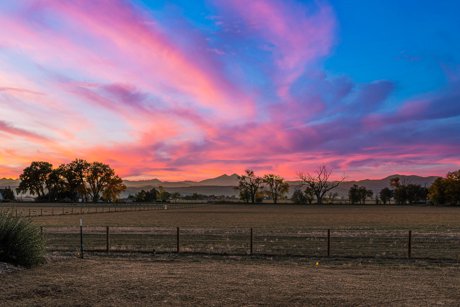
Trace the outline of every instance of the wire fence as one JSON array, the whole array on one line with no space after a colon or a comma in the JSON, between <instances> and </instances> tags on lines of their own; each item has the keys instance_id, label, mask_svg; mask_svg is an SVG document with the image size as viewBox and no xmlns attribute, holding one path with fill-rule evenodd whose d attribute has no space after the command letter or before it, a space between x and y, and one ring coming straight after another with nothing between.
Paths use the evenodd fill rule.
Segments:
<instances>
[{"instance_id":1,"label":"wire fence","mask_svg":"<svg viewBox=\"0 0 460 307\"><path fill-rule=\"evenodd\" d=\"M98 252L115 253L119 252L142 253L187 253L210 254L249 255L272 255L316 257L334 257L338 258L347 257L358 258L362 257L381 258L411 258L460 260L460 230L453 230L441 233L437 232L430 232L399 230L344 229L255 228L220 228L174 227L41 227L48 251L73 251L82 255L87 252Z\"/></svg>"},{"instance_id":2,"label":"wire fence","mask_svg":"<svg viewBox=\"0 0 460 307\"><path fill-rule=\"evenodd\" d=\"M95 214L102 213L130 212L139 211L169 210L195 208L209 206L207 203L155 203L151 204L133 204L125 205L127 204L105 205L89 204L81 205L83 204L53 205L36 207L32 205L27 206L21 205L22 206L6 207L7 206L0 207L0 213L6 214L10 214L17 217L27 217L50 216L73 215Z\"/></svg>"}]
</instances>

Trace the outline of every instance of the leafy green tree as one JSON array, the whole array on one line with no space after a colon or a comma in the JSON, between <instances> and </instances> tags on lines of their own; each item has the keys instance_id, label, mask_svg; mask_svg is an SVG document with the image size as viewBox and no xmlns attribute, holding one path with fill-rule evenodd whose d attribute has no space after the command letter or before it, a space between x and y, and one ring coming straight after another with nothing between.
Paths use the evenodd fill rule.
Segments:
<instances>
[{"instance_id":1,"label":"leafy green tree","mask_svg":"<svg viewBox=\"0 0 460 307\"><path fill-rule=\"evenodd\" d=\"M338 181L331 181L329 180L331 173L332 175L332 170L327 169L325 165L319 167L313 175L307 173L306 175L301 173L300 172L299 177L305 186L307 186L314 194L317 202L320 206L323 202L323 199L326 194L337 187L343 182L344 178Z\"/></svg>"},{"instance_id":2,"label":"leafy green tree","mask_svg":"<svg viewBox=\"0 0 460 307\"><path fill-rule=\"evenodd\" d=\"M409 204L413 204L422 201L426 201L427 195L428 194L427 189L417 184L409 184L405 186L406 192L407 201Z\"/></svg>"},{"instance_id":3,"label":"leafy green tree","mask_svg":"<svg viewBox=\"0 0 460 307\"><path fill-rule=\"evenodd\" d=\"M430 187L428 197L432 203L433 202L436 205L441 205L446 203L448 199L447 191L447 183L445 179L440 177L433 182L433 183Z\"/></svg>"},{"instance_id":4,"label":"leafy green tree","mask_svg":"<svg viewBox=\"0 0 460 307\"><path fill-rule=\"evenodd\" d=\"M20 182L19 186L17 189L17 194L29 192L32 196L36 195L40 198L43 199L47 193L47 181L49 176L52 171L52 164L42 161L33 161L29 167L25 168L19 178Z\"/></svg>"},{"instance_id":5,"label":"leafy green tree","mask_svg":"<svg viewBox=\"0 0 460 307\"><path fill-rule=\"evenodd\" d=\"M171 196L171 194L165 190L163 186L159 186L157 196L158 196L157 199L162 202L165 202L169 200Z\"/></svg>"},{"instance_id":6,"label":"leafy green tree","mask_svg":"<svg viewBox=\"0 0 460 307\"><path fill-rule=\"evenodd\" d=\"M409 184L401 183L399 178L397 177L390 180L390 185L394 188L393 193L393 197L396 203L401 205L408 204L413 204L422 201L426 201L427 193L428 193L427 189L417 184Z\"/></svg>"},{"instance_id":7,"label":"leafy green tree","mask_svg":"<svg viewBox=\"0 0 460 307\"><path fill-rule=\"evenodd\" d=\"M154 188L151 189L146 191L144 190L139 191L135 196L135 201L138 202L154 202L158 199L157 198L159 192Z\"/></svg>"},{"instance_id":8,"label":"leafy green tree","mask_svg":"<svg viewBox=\"0 0 460 307\"><path fill-rule=\"evenodd\" d=\"M245 200L247 199L251 201L251 203L256 203L256 196L262 184L262 178L255 176L254 171L249 169L245 171L247 173L244 175L238 176L239 181L239 185L238 187L240 192L240 196L244 196Z\"/></svg>"},{"instance_id":9,"label":"leafy green tree","mask_svg":"<svg viewBox=\"0 0 460 307\"><path fill-rule=\"evenodd\" d=\"M447 185L446 189L446 193L448 197L448 203L454 205L458 205L460 202L460 170L456 171L447 173L446 180Z\"/></svg>"},{"instance_id":10,"label":"leafy green tree","mask_svg":"<svg viewBox=\"0 0 460 307\"><path fill-rule=\"evenodd\" d=\"M446 178L437 178L434 183L430 186L428 194L428 199L435 204L440 205L445 204L456 205L460 204L460 170L452 172L450 172L447 174Z\"/></svg>"},{"instance_id":11,"label":"leafy green tree","mask_svg":"<svg viewBox=\"0 0 460 307\"><path fill-rule=\"evenodd\" d=\"M272 199L275 204L277 204L279 199L283 197L289 190L289 184L281 177L277 175L271 174L267 174L262 178L262 182L266 184L268 189L267 192L270 198Z\"/></svg>"},{"instance_id":12,"label":"leafy green tree","mask_svg":"<svg viewBox=\"0 0 460 307\"><path fill-rule=\"evenodd\" d=\"M115 202L117 201L120 194L125 190L126 190L126 186L123 183L123 181L119 176L115 175L108 179L106 185L105 183L104 188L102 194L102 198L107 201L111 202Z\"/></svg>"},{"instance_id":13,"label":"leafy green tree","mask_svg":"<svg viewBox=\"0 0 460 307\"><path fill-rule=\"evenodd\" d=\"M127 188L124 185L122 180L116 175L114 170L108 165L100 162L91 163L87 169L85 181L87 182L88 186L87 191L89 196L93 202L98 202L103 195L105 200L114 201L121 192Z\"/></svg>"},{"instance_id":14,"label":"leafy green tree","mask_svg":"<svg viewBox=\"0 0 460 307\"><path fill-rule=\"evenodd\" d=\"M380 198L380 199L383 203L385 205L390 202L393 197L393 190L392 190L387 187L386 187L382 189L379 194Z\"/></svg>"}]
</instances>

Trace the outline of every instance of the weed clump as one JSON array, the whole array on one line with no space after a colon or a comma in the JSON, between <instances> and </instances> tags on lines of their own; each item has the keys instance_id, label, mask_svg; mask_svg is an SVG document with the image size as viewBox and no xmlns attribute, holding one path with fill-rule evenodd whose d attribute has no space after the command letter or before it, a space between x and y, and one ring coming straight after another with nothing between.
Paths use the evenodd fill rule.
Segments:
<instances>
[{"instance_id":1,"label":"weed clump","mask_svg":"<svg viewBox=\"0 0 460 307\"><path fill-rule=\"evenodd\" d=\"M0 213L0 261L22 266L27 267L31 267L43 263L44 259L45 249L43 238L38 227L32 224L30 220L22 217L15 217L9 214Z\"/></svg>"}]
</instances>

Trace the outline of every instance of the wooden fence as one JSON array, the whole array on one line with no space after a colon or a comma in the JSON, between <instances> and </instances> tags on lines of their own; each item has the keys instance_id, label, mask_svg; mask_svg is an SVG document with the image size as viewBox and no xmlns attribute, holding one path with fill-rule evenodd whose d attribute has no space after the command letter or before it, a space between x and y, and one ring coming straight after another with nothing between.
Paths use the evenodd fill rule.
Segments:
<instances>
[{"instance_id":1,"label":"wooden fence","mask_svg":"<svg viewBox=\"0 0 460 307\"><path fill-rule=\"evenodd\" d=\"M77 252L82 256L87 252L94 252L115 253L119 252L140 253L187 253L210 254L249 255L277 255L311 257L396 258L446 259L460 261L460 230L450 230L442 233L434 232L403 230L343 229L251 228L215 228L179 227L170 228L160 227L83 227L41 227L49 251L72 251Z\"/></svg>"}]
</instances>

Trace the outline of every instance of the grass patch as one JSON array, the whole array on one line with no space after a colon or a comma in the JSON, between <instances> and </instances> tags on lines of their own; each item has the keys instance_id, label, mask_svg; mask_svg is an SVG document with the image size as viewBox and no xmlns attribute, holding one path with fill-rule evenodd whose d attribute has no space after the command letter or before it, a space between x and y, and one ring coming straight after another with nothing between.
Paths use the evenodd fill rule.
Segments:
<instances>
[{"instance_id":1,"label":"grass patch","mask_svg":"<svg viewBox=\"0 0 460 307\"><path fill-rule=\"evenodd\" d=\"M19 217L15 217L9 214L0 214L0 261L22 266L27 267L31 267L43 263L45 250L44 245L44 241L39 229L36 225L32 224L30 220Z\"/></svg>"}]
</instances>

